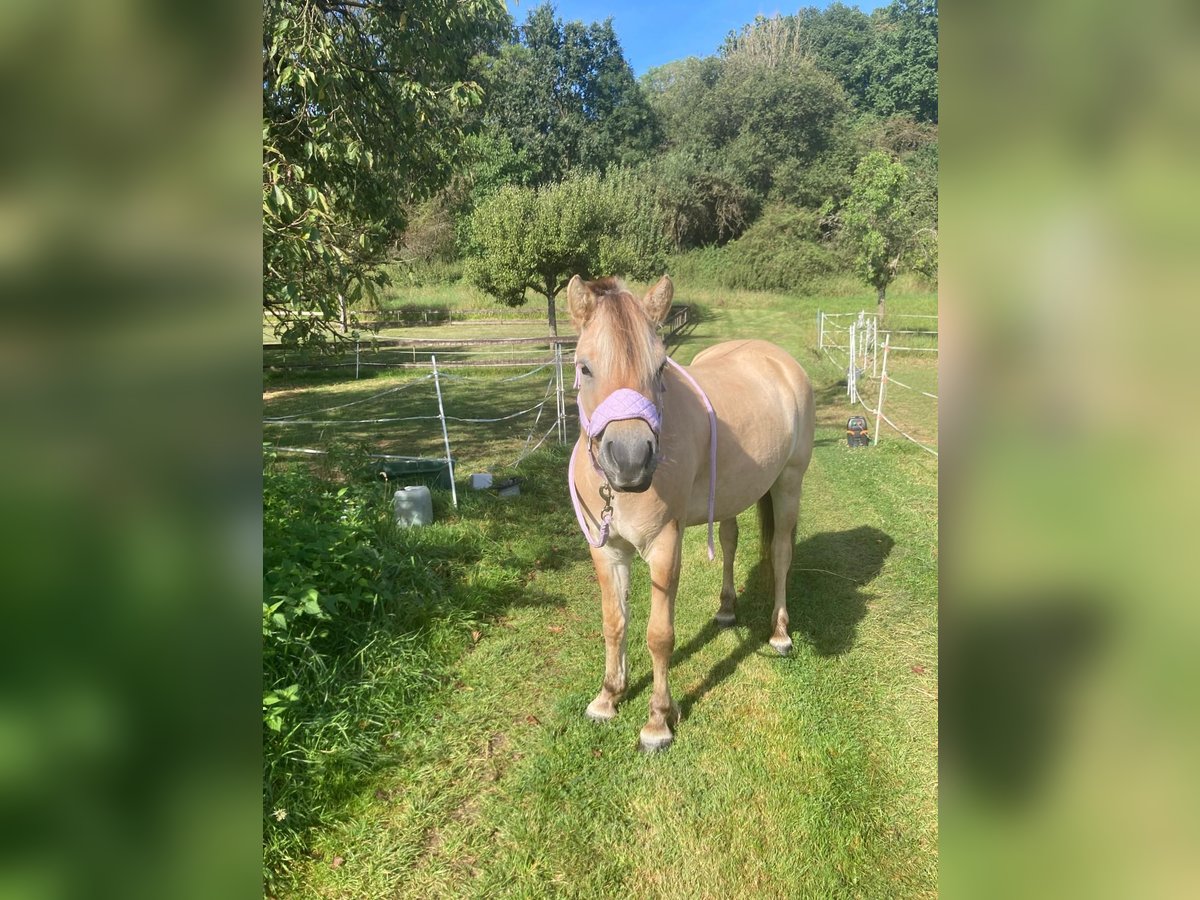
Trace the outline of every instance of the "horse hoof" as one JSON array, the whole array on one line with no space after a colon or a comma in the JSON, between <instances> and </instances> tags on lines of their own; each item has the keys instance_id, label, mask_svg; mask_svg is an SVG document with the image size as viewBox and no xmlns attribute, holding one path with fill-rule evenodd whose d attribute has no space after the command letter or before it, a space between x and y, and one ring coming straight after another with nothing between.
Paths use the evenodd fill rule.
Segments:
<instances>
[{"instance_id":1,"label":"horse hoof","mask_svg":"<svg viewBox=\"0 0 1200 900\"><path fill-rule=\"evenodd\" d=\"M717 612L714 616L715 622L721 627L730 627L736 624L736 615L732 613Z\"/></svg>"},{"instance_id":2,"label":"horse hoof","mask_svg":"<svg viewBox=\"0 0 1200 900\"><path fill-rule=\"evenodd\" d=\"M643 753L650 754L664 750L672 744L673 740L673 735L669 730L664 734L655 732L648 734L644 728L639 737L639 748Z\"/></svg>"},{"instance_id":3,"label":"horse hoof","mask_svg":"<svg viewBox=\"0 0 1200 900\"><path fill-rule=\"evenodd\" d=\"M769 641L770 645L781 655L785 656L789 654L793 645L790 637L785 637L781 638L772 636Z\"/></svg>"},{"instance_id":4,"label":"horse hoof","mask_svg":"<svg viewBox=\"0 0 1200 900\"><path fill-rule=\"evenodd\" d=\"M611 722L616 716L616 709L610 704L600 704L597 700L593 700L588 706L585 711L585 716L589 719L596 722Z\"/></svg>"}]
</instances>

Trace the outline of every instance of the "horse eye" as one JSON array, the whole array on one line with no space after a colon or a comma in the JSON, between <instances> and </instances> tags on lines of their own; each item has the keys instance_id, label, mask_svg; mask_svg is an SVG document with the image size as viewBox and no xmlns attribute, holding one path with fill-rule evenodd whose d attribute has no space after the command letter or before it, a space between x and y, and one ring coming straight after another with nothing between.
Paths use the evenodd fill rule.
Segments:
<instances>
[{"instance_id":1,"label":"horse eye","mask_svg":"<svg viewBox=\"0 0 1200 900\"><path fill-rule=\"evenodd\" d=\"M584 376L591 377L592 373L587 365L581 365L581 372Z\"/></svg>"}]
</instances>

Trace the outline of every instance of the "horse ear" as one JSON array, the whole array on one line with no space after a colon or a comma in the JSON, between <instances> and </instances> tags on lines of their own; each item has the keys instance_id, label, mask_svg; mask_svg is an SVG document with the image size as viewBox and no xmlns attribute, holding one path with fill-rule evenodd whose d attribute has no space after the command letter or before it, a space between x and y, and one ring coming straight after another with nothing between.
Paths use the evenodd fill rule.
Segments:
<instances>
[{"instance_id":1,"label":"horse ear","mask_svg":"<svg viewBox=\"0 0 1200 900\"><path fill-rule=\"evenodd\" d=\"M594 311L596 302L595 297L577 273L568 283L567 290L568 307L572 324L576 331L581 331L590 319Z\"/></svg>"},{"instance_id":2,"label":"horse ear","mask_svg":"<svg viewBox=\"0 0 1200 900\"><path fill-rule=\"evenodd\" d=\"M668 275L664 275L647 293L642 301L642 306L648 317L654 324L659 324L664 321L670 309L673 297L673 284Z\"/></svg>"}]
</instances>

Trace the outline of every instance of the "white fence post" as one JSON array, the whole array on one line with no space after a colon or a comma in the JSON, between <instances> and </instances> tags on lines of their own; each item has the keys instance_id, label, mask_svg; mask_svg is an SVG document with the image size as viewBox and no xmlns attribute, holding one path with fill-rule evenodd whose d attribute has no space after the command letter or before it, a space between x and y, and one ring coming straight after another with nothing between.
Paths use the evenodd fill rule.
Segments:
<instances>
[{"instance_id":1,"label":"white fence post","mask_svg":"<svg viewBox=\"0 0 1200 900\"><path fill-rule=\"evenodd\" d=\"M440 387L440 380L435 355L430 355L439 409L439 417L442 428L447 462L450 478L453 506L457 508L457 498L454 471L443 403L442 393Z\"/></svg>"},{"instance_id":2,"label":"white fence post","mask_svg":"<svg viewBox=\"0 0 1200 900\"><path fill-rule=\"evenodd\" d=\"M890 334L885 340L883 355L883 363L876 411L875 432L873 438L873 446L877 445L879 440L879 432L883 406L886 393L887 375L887 363L890 340Z\"/></svg>"},{"instance_id":3,"label":"white fence post","mask_svg":"<svg viewBox=\"0 0 1200 900\"><path fill-rule=\"evenodd\" d=\"M855 367L865 369L867 347L869 346L870 334L869 327L863 318L857 350L861 359L862 365Z\"/></svg>"},{"instance_id":4,"label":"white fence post","mask_svg":"<svg viewBox=\"0 0 1200 900\"><path fill-rule=\"evenodd\" d=\"M356 339L355 349L356 361L356 372L355 377L357 381L359 379L360 365L360 342Z\"/></svg>"},{"instance_id":5,"label":"white fence post","mask_svg":"<svg viewBox=\"0 0 1200 900\"><path fill-rule=\"evenodd\" d=\"M872 318L872 377L876 377L878 371L877 367L878 359L878 316Z\"/></svg>"},{"instance_id":6,"label":"white fence post","mask_svg":"<svg viewBox=\"0 0 1200 900\"><path fill-rule=\"evenodd\" d=\"M556 405L557 427L560 444L564 444L566 440L565 409L565 389L562 364L563 360L562 345L556 342L554 346L555 350L556 378Z\"/></svg>"},{"instance_id":7,"label":"white fence post","mask_svg":"<svg viewBox=\"0 0 1200 900\"><path fill-rule=\"evenodd\" d=\"M855 382L856 368L856 324L852 322L849 327L848 353L849 363L847 377L847 392L852 406L856 401L856 386Z\"/></svg>"},{"instance_id":8,"label":"white fence post","mask_svg":"<svg viewBox=\"0 0 1200 900\"><path fill-rule=\"evenodd\" d=\"M824 327L824 313L818 309L818 349L823 351L824 347L823 343Z\"/></svg>"}]
</instances>

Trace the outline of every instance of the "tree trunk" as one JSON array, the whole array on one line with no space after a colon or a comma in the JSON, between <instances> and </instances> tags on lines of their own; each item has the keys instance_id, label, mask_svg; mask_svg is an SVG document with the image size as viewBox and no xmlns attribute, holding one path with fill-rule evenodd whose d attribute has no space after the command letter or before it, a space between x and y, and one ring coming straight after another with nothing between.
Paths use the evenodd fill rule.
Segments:
<instances>
[{"instance_id":1,"label":"tree trunk","mask_svg":"<svg viewBox=\"0 0 1200 900\"><path fill-rule=\"evenodd\" d=\"M340 320L341 330L343 334L347 332L348 328L348 314L347 303L344 295L339 293L338 297L340 309Z\"/></svg>"},{"instance_id":2,"label":"tree trunk","mask_svg":"<svg viewBox=\"0 0 1200 900\"><path fill-rule=\"evenodd\" d=\"M877 316L880 322L884 319L886 310L885 303L886 286L877 288Z\"/></svg>"},{"instance_id":3,"label":"tree trunk","mask_svg":"<svg viewBox=\"0 0 1200 900\"><path fill-rule=\"evenodd\" d=\"M551 336L558 337L555 303L553 294L547 293L548 310L548 323Z\"/></svg>"}]
</instances>

